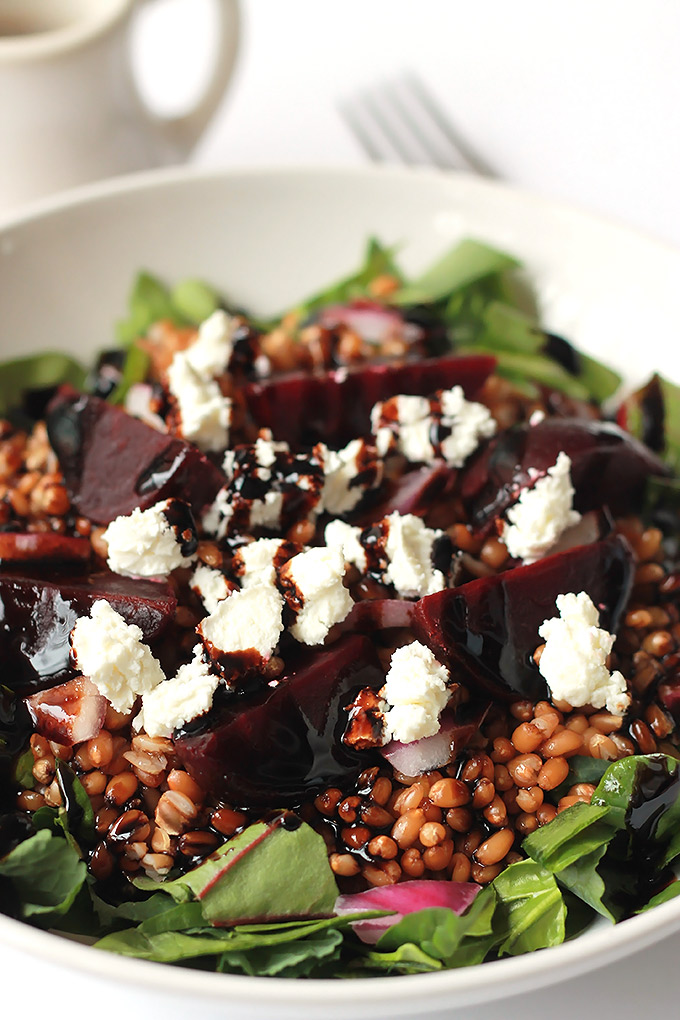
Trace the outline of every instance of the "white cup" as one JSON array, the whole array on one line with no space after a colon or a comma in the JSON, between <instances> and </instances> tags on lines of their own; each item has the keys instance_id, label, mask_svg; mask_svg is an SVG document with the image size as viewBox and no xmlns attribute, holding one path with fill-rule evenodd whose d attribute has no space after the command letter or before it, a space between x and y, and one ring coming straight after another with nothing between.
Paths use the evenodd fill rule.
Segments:
<instances>
[{"instance_id":1,"label":"white cup","mask_svg":"<svg viewBox=\"0 0 680 1020\"><path fill-rule=\"evenodd\" d=\"M239 21L237 0L215 0L219 9L219 33L217 54L211 78L195 108L182 117L165 119L157 116L146 106L135 81L130 56L130 26L137 0L0 0L0 213L17 203L95 179L185 160L198 141L219 104L231 76L237 50ZM189 50L187 60L202 59ZM189 18L193 0L185 0Z\"/></svg>"}]
</instances>

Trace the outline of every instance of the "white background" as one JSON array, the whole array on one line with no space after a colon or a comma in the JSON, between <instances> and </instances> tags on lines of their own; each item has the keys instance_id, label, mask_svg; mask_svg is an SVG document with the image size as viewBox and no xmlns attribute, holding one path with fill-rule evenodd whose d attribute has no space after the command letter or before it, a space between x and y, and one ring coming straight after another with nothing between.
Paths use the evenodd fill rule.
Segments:
<instances>
[{"instance_id":1,"label":"white background","mask_svg":"<svg viewBox=\"0 0 680 1020\"><path fill-rule=\"evenodd\" d=\"M552 0L336 0L246 0L244 8L242 49L233 87L191 162L203 167L278 164L358 164L365 159L336 112L337 103L362 88L409 68L417 69L466 138L503 179L617 218L680 245L680 205L676 193L680 166L680 4L672 0ZM642 1010L677 1017L677 960L680 955L680 939L673 938L657 948L550 991L508 1000L501 1007L507 1020L588 1016L605 1011L621 1020L636 1020ZM142 79L160 107L174 109L199 88L214 21L210 0L162 0L168 10L143 12L136 49ZM131 995L58 974L18 955L4 957L0 973L14 973L10 991L3 987L2 1011L7 1017L48 1011L53 1020L72 1017L75 1009L93 1011L103 1020L120 1016L123 1005L153 1017L155 1008L139 993ZM468 1017L487 1015L487 1009L467 1012Z\"/></svg>"},{"instance_id":2,"label":"white background","mask_svg":"<svg viewBox=\"0 0 680 1020\"><path fill-rule=\"evenodd\" d=\"M417 70L465 137L503 179L617 218L680 245L680 203L677 196L680 159L680 4L675 0L572 0L568 3L522 0L243 0L243 34L241 54L232 89L192 160L202 166L284 164L356 164L365 159L336 112L337 103L361 89L410 68ZM143 79L162 106L177 104L200 82L212 20L212 0L155 0L143 14L137 48Z\"/></svg>"}]
</instances>

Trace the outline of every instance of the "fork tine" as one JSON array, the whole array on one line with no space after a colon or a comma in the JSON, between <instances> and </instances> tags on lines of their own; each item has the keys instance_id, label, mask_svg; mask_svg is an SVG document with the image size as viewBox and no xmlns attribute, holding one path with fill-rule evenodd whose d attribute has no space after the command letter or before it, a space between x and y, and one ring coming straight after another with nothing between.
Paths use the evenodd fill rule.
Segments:
<instances>
[{"instance_id":1,"label":"fork tine","mask_svg":"<svg viewBox=\"0 0 680 1020\"><path fill-rule=\"evenodd\" d=\"M447 143L455 154L460 166L460 161L464 162L470 170L481 175L494 176L492 169L473 149L456 128L448 116L443 111L421 80L414 72L410 71L402 76L405 90L416 100L420 107L439 134Z\"/></svg>"},{"instance_id":2,"label":"fork tine","mask_svg":"<svg viewBox=\"0 0 680 1020\"><path fill-rule=\"evenodd\" d=\"M423 124L421 111L416 107L415 113L411 107L415 104L407 102L408 94L402 95L406 91L400 88L400 80L384 84L380 94L383 110L391 118L394 125L394 132L403 140L402 145L406 146L408 140L410 151L419 155L409 162L423 163L445 169L460 168L460 161L457 157L457 153L442 155L441 146L437 146Z\"/></svg>"}]
</instances>

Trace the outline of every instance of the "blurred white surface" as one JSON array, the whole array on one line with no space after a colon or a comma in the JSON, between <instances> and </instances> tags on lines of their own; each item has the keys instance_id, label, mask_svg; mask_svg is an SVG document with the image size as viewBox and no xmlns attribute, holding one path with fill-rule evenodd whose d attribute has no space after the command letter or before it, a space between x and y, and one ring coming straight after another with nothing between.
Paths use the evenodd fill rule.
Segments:
<instances>
[{"instance_id":1,"label":"blurred white surface","mask_svg":"<svg viewBox=\"0 0 680 1020\"><path fill-rule=\"evenodd\" d=\"M320 3L316 0L242 0L244 19L243 43L234 84L192 162L202 166L237 166L271 164L357 164L365 159L334 109L338 99L409 66L420 74L464 135L502 179L616 218L680 245L680 202L676 199L680 141L676 115L680 105L680 5L674 0L574 0L567 5L534 0L486 0L482 3L442 0L351 0ZM180 8L189 1L195 7L195 47L211 29L210 0L166 0L167 10L145 12L137 49L144 80L156 82L153 92L163 109L177 105L200 84L190 60L182 61L188 42ZM168 46L150 62L151 37L164 31Z\"/></svg>"}]
</instances>

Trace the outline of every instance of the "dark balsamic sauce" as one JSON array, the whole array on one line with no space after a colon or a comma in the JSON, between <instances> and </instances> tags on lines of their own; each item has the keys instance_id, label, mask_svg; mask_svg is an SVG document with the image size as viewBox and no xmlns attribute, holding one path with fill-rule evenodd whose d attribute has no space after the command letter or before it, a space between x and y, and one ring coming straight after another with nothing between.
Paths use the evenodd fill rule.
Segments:
<instances>
[{"instance_id":1,"label":"dark balsamic sauce","mask_svg":"<svg viewBox=\"0 0 680 1020\"><path fill-rule=\"evenodd\" d=\"M163 509L163 514L174 533L181 550L182 555L187 558L194 555L198 547L198 534L195 521L189 505L180 499L169 499Z\"/></svg>"}]
</instances>

